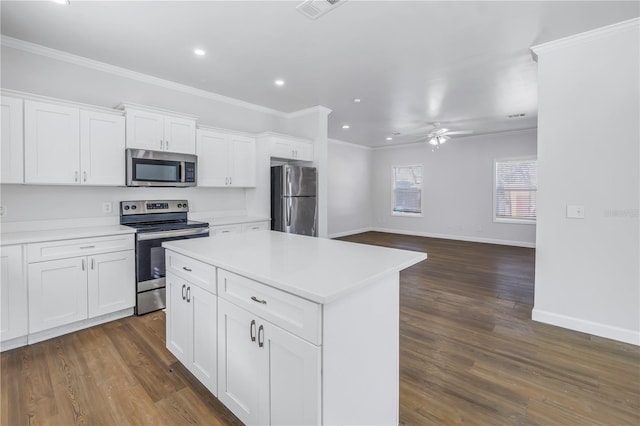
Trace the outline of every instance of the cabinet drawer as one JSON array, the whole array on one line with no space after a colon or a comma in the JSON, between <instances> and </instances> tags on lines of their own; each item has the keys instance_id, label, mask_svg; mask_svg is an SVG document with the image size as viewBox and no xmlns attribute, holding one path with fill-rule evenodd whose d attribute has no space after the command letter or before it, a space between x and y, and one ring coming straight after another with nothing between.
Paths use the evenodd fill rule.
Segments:
<instances>
[{"instance_id":1,"label":"cabinet drawer","mask_svg":"<svg viewBox=\"0 0 640 426\"><path fill-rule=\"evenodd\" d=\"M230 225L223 225L210 227L210 235L218 235L228 233L233 233L242 232L242 228L241 224L234 224Z\"/></svg>"},{"instance_id":2,"label":"cabinet drawer","mask_svg":"<svg viewBox=\"0 0 640 426\"><path fill-rule=\"evenodd\" d=\"M134 234L126 234L124 235L119 235L91 238L73 239L30 244L27 245L27 262L29 263L81 256L117 251L134 249Z\"/></svg>"},{"instance_id":3,"label":"cabinet drawer","mask_svg":"<svg viewBox=\"0 0 640 426\"><path fill-rule=\"evenodd\" d=\"M242 226L242 230L243 232L247 232L261 230L268 230L269 228L269 223L265 221L266 222L260 222L244 223Z\"/></svg>"},{"instance_id":4,"label":"cabinet drawer","mask_svg":"<svg viewBox=\"0 0 640 426\"><path fill-rule=\"evenodd\" d=\"M174 252L166 249L166 268L168 272L172 272L191 283L196 285L211 293L216 294L216 278L215 267Z\"/></svg>"},{"instance_id":5,"label":"cabinet drawer","mask_svg":"<svg viewBox=\"0 0 640 426\"><path fill-rule=\"evenodd\" d=\"M321 345L321 305L317 304L225 270L218 269L218 279L220 283L220 296L229 301L241 307L316 345Z\"/></svg>"}]
</instances>

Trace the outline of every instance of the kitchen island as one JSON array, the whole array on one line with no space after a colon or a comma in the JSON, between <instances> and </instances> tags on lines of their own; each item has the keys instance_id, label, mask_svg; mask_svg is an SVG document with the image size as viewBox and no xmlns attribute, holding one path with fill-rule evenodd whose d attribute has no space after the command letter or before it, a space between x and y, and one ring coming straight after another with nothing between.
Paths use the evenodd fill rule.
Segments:
<instances>
[{"instance_id":1,"label":"kitchen island","mask_svg":"<svg viewBox=\"0 0 640 426\"><path fill-rule=\"evenodd\" d=\"M426 259L426 254L422 253L267 231L165 242L167 279L167 348L215 395L246 424L398 424L399 288L399 271Z\"/></svg>"}]
</instances>

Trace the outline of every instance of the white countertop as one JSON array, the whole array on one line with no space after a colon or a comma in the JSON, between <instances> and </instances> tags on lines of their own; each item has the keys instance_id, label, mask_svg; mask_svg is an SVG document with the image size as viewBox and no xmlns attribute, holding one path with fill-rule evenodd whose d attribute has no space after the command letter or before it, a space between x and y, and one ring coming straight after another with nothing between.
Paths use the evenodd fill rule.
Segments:
<instances>
[{"instance_id":1,"label":"white countertop","mask_svg":"<svg viewBox=\"0 0 640 426\"><path fill-rule=\"evenodd\" d=\"M220 216L222 217L217 217L202 219L197 219L197 220L209 223L209 226L213 226L226 225L247 223L258 222L262 222L269 221L270 223L270 218L266 217L250 216Z\"/></svg>"},{"instance_id":2,"label":"white countertop","mask_svg":"<svg viewBox=\"0 0 640 426\"><path fill-rule=\"evenodd\" d=\"M88 226L73 228L54 229L33 231L7 232L0 233L0 245L4 245L23 244L40 242L82 238L97 237L110 235L127 234L133 234L136 232L134 228L120 225L107 225L105 226Z\"/></svg>"},{"instance_id":3,"label":"white countertop","mask_svg":"<svg viewBox=\"0 0 640 426\"><path fill-rule=\"evenodd\" d=\"M320 238L315 238L272 231L258 231L254 232L219 235L213 237L173 241L162 243L166 248L195 259L235 273L318 303L326 304L350 293L387 274L394 273L413 265L427 258L426 253L408 251Z\"/></svg>"}]
</instances>

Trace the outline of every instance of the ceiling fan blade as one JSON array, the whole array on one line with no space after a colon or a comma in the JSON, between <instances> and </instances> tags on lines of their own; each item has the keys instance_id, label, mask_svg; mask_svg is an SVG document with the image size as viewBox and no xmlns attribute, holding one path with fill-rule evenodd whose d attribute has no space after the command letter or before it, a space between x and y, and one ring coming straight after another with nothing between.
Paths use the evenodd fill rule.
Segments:
<instances>
[{"instance_id":1,"label":"ceiling fan blade","mask_svg":"<svg viewBox=\"0 0 640 426\"><path fill-rule=\"evenodd\" d=\"M448 129L444 128L440 128L440 129L435 130L430 133L430 135L435 136L439 136L444 134L448 132Z\"/></svg>"},{"instance_id":2,"label":"ceiling fan blade","mask_svg":"<svg viewBox=\"0 0 640 426\"><path fill-rule=\"evenodd\" d=\"M455 131L450 131L446 132L446 135L466 135L473 134L473 131L471 130L459 130L457 131L453 130Z\"/></svg>"}]
</instances>

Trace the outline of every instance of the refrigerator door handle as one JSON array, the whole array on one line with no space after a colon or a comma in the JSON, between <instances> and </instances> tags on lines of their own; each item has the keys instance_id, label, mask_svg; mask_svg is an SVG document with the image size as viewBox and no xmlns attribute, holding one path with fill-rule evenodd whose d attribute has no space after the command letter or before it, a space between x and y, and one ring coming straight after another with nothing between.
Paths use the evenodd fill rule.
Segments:
<instances>
[{"instance_id":1,"label":"refrigerator door handle","mask_svg":"<svg viewBox=\"0 0 640 426\"><path fill-rule=\"evenodd\" d=\"M288 197L287 199L286 216L285 214L286 220L286 227L290 227L291 225L291 216L292 202L291 197Z\"/></svg>"},{"instance_id":2,"label":"refrigerator door handle","mask_svg":"<svg viewBox=\"0 0 640 426\"><path fill-rule=\"evenodd\" d=\"M288 167L285 167L285 194L290 196L294 194L291 193L291 191L290 171Z\"/></svg>"}]
</instances>

